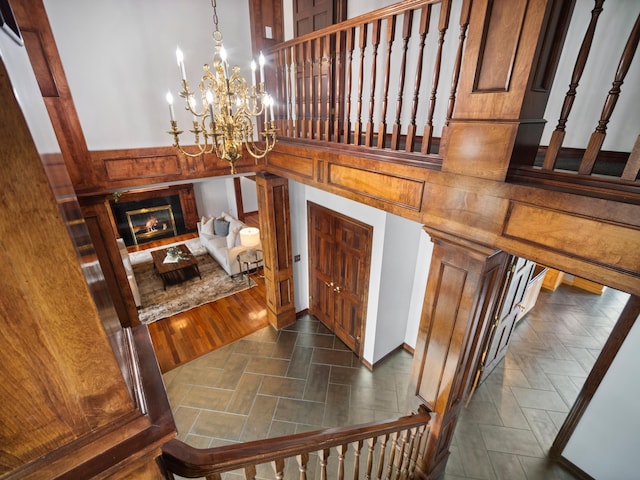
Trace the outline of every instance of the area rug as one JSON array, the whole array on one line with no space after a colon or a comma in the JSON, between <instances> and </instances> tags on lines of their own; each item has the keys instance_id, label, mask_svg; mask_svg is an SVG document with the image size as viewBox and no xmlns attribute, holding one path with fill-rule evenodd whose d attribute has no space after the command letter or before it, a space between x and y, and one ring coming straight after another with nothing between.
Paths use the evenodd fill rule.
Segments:
<instances>
[{"instance_id":1,"label":"area rug","mask_svg":"<svg viewBox=\"0 0 640 480\"><path fill-rule=\"evenodd\" d=\"M139 262L133 265L134 273L140 293L142 306L138 311L140 321L147 324L185 311L253 287L257 284L251 279L247 280L242 274L231 278L209 254L196 255L202 279L196 276L180 283L170 285L164 290L162 281L159 275L155 273L152 261Z\"/></svg>"}]
</instances>

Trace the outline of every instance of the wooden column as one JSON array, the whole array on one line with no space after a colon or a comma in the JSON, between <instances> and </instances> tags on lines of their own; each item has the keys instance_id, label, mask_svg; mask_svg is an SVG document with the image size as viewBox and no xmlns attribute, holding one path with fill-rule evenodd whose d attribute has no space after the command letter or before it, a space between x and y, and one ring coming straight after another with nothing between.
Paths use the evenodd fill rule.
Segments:
<instances>
[{"instance_id":1,"label":"wooden column","mask_svg":"<svg viewBox=\"0 0 640 480\"><path fill-rule=\"evenodd\" d=\"M430 479L438 478L443 474L455 425L466 396L471 386L482 340L500 290L500 283L509 255L504 252L443 234L439 232L429 231L435 245L431 263L417 342L415 350L410 390L412 404L416 410L424 402L436 413L430 431L427 450L420 464L423 473Z\"/></svg>"},{"instance_id":2,"label":"wooden column","mask_svg":"<svg viewBox=\"0 0 640 480\"><path fill-rule=\"evenodd\" d=\"M295 315L292 258L288 180L284 178L262 172L256 175L259 216L264 262L264 271L267 302L267 314L270 324L278 329L285 327L295 322Z\"/></svg>"},{"instance_id":3,"label":"wooden column","mask_svg":"<svg viewBox=\"0 0 640 480\"><path fill-rule=\"evenodd\" d=\"M545 123L543 116L575 0L477 0L472 3L467 44L465 49L455 110L447 132L447 138L442 171L504 181L510 164L533 164Z\"/></svg>"}]
</instances>

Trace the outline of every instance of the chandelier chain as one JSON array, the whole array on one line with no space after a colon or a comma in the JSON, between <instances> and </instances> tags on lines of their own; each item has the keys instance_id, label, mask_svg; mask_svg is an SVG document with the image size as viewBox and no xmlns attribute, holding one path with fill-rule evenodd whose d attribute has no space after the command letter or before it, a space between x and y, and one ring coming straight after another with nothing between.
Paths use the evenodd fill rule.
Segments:
<instances>
[{"instance_id":1,"label":"chandelier chain","mask_svg":"<svg viewBox=\"0 0 640 480\"><path fill-rule=\"evenodd\" d=\"M219 32L218 24L217 5L216 0L211 0L211 2L213 9L213 19L215 27L215 31L218 32Z\"/></svg>"}]
</instances>

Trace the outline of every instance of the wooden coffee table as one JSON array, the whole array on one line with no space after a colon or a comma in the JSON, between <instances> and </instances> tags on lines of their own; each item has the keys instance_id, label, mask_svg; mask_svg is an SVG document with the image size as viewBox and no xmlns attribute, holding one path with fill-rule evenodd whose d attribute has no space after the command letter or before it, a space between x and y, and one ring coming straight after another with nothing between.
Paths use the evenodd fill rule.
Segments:
<instances>
[{"instance_id":1,"label":"wooden coffee table","mask_svg":"<svg viewBox=\"0 0 640 480\"><path fill-rule=\"evenodd\" d=\"M168 284L175 284L186 280L192 277L196 274L201 278L201 274L198 266L198 262L186 245L182 244L176 246L183 254L185 258L175 262L164 262L168 249L164 249L156 250L151 252L155 269L161 277L165 291Z\"/></svg>"}]
</instances>

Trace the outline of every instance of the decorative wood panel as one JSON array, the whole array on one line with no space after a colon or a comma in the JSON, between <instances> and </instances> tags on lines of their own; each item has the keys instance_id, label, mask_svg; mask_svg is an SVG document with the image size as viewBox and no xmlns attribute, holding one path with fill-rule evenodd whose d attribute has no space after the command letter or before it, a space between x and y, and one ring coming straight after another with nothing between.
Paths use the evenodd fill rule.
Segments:
<instances>
[{"instance_id":1,"label":"decorative wood panel","mask_svg":"<svg viewBox=\"0 0 640 480\"><path fill-rule=\"evenodd\" d=\"M434 247L414 357L410 391L415 392L414 407L426 402L436 412L436 418L432 426L425 461L430 478L437 478L447 458L452 433L464 399L470 388L484 339L493 309L499 295L501 278L508 255L483 246L428 230L434 242Z\"/></svg>"},{"instance_id":2,"label":"decorative wood panel","mask_svg":"<svg viewBox=\"0 0 640 480\"><path fill-rule=\"evenodd\" d=\"M3 207L0 211L0 289L0 324L3 334L0 338L1 383L8 388L0 389L0 445L0 477L27 479L56 478L92 478L103 472L117 475L118 470L145 456L152 466L158 453L157 446L174 435L175 429L149 337L119 328L114 309L105 287L103 274L91 246L76 198L69 190L70 179L61 168L58 155L47 155L45 169L10 84L4 64L0 62L0 151L4 172L0 179ZM54 192L62 197L59 204ZM60 183L52 188L50 182Z\"/></svg>"},{"instance_id":3,"label":"decorative wood panel","mask_svg":"<svg viewBox=\"0 0 640 480\"><path fill-rule=\"evenodd\" d=\"M279 329L295 322L295 314L292 259L288 183L287 179L272 175L261 173L256 176L259 217L262 243L263 247L265 286L267 301L267 318L274 327Z\"/></svg>"},{"instance_id":4,"label":"decorative wood panel","mask_svg":"<svg viewBox=\"0 0 640 480\"><path fill-rule=\"evenodd\" d=\"M293 154L290 154L285 156L274 154L267 155L267 164L270 168L273 167L281 171L301 176L305 178L312 179L314 178L314 164L313 157Z\"/></svg>"},{"instance_id":5,"label":"decorative wood panel","mask_svg":"<svg viewBox=\"0 0 640 480\"><path fill-rule=\"evenodd\" d=\"M520 239L557 252L579 258L590 262L602 264L640 265L640 254L636 247L640 233L640 229L635 229L582 216L569 215L560 211L512 201L504 227L503 235L510 238ZM535 225L538 234L533 238L523 238L523 233L529 231L531 225ZM597 232L597 235L589 235L588 232Z\"/></svg>"},{"instance_id":6,"label":"decorative wood panel","mask_svg":"<svg viewBox=\"0 0 640 480\"><path fill-rule=\"evenodd\" d=\"M477 64L473 92L481 92L508 91L516 55L520 41L527 5L527 1L501 0L489 0L486 6L485 28L483 32Z\"/></svg>"},{"instance_id":7,"label":"decorative wood panel","mask_svg":"<svg viewBox=\"0 0 640 480\"><path fill-rule=\"evenodd\" d=\"M416 210L420 209L425 182L416 179L404 178L400 176L377 172L361 168L356 168L329 162L327 183L331 186L337 187L355 192L397 205Z\"/></svg>"},{"instance_id":8,"label":"decorative wood panel","mask_svg":"<svg viewBox=\"0 0 640 480\"><path fill-rule=\"evenodd\" d=\"M452 119L448 131L447 156L442 168L443 171L484 178L500 180L505 178L509 164L503 159L508 159L514 147L518 126L514 123L488 122L484 123L466 122L459 122Z\"/></svg>"},{"instance_id":9,"label":"decorative wood panel","mask_svg":"<svg viewBox=\"0 0 640 480\"><path fill-rule=\"evenodd\" d=\"M149 178L169 176L177 176L181 174L181 166L177 155L162 156L108 159L104 160L104 164L107 176L107 180L112 181L123 180L133 178Z\"/></svg>"}]
</instances>

